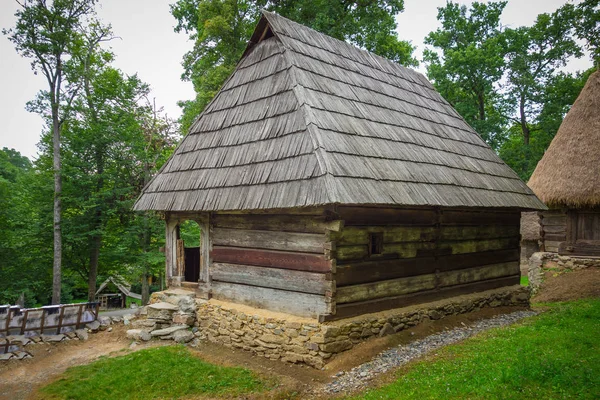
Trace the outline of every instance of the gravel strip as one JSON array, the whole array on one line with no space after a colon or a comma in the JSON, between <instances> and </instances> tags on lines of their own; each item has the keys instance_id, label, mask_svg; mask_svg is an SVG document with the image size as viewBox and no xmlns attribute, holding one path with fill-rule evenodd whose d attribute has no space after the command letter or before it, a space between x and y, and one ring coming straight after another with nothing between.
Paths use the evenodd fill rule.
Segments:
<instances>
[{"instance_id":1,"label":"gravel strip","mask_svg":"<svg viewBox=\"0 0 600 400\"><path fill-rule=\"evenodd\" d=\"M453 329L429 336L406 345L401 345L378 354L373 360L355 367L347 372L341 372L335 375L335 380L325 386L323 392L331 394L359 389L368 385L369 381L378 375L405 364L432 351L442 347L465 339L483 331L512 324L520 320L538 314L533 311L518 311L513 313L494 316L493 318L479 321L471 325Z\"/></svg>"}]
</instances>

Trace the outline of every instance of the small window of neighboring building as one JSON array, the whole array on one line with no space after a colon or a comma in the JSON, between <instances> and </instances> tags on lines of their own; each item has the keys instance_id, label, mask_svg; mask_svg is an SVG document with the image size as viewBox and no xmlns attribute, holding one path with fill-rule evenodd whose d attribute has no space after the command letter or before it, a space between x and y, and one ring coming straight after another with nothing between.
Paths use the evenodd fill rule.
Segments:
<instances>
[{"instance_id":1,"label":"small window of neighboring building","mask_svg":"<svg viewBox=\"0 0 600 400\"><path fill-rule=\"evenodd\" d=\"M383 234L384 233L380 232L369 233L369 255L383 254Z\"/></svg>"}]
</instances>

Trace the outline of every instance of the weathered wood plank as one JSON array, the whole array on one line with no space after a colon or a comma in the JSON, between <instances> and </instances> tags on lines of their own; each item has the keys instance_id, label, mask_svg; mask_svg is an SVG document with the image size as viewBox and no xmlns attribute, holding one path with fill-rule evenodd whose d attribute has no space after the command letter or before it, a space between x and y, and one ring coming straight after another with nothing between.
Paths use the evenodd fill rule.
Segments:
<instances>
[{"instance_id":1,"label":"weathered wood plank","mask_svg":"<svg viewBox=\"0 0 600 400\"><path fill-rule=\"evenodd\" d=\"M343 224L340 220L328 221L323 217L287 215L242 215L216 214L212 219L213 226L220 228L240 229L263 230L290 232L323 233L328 230L336 231L340 230Z\"/></svg>"},{"instance_id":2,"label":"weathered wood plank","mask_svg":"<svg viewBox=\"0 0 600 400\"><path fill-rule=\"evenodd\" d=\"M338 262L342 262L346 260L359 260L368 258L368 247L365 243L365 245L343 246L337 246L335 254L336 254L336 258Z\"/></svg>"},{"instance_id":3,"label":"weathered wood plank","mask_svg":"<svg viewBox=\"0 0 600 400\"><path fill-rule=\"evenodd\" d=\"M551 216L545 217L541 219L541 225L545 227L546 226L565 226L566 228L567 220L566 215L562 215L560 216Z\"/></svg>"},{"instance_id":4,"label":"weathered wood plank","mask_svg":"<svg viewBox=\"0 0 600 400\"><path fill-rule=\"evenodd\" d=\"M440 256L439 258L429 257L422 257L402 259L373 260L353 262L338 266L336 276L336 283L338 287L416 275L433 273L437 270L441 272L507 262L519 260L519 253L518 249L503 250Z\"/></svg>"},{"instance_id":5,"label":"weathered wood plank","mask_svg":"<svg viewBox=\"0 0 600 400\"><path fill-rule=\"evenodd\" d=\"M451 254L472 253L496 250L518 248L520 243L519 237L513 237L511 238L492 239L482 240L459 241L451 242L446 241L444 242L440 242L439 247L441 249L451 249Z\"/></svg>"},{"instance_id":6,"label":"weathered wood plank","mask_svg":"<svg viewBox=\"0 0 600 400\"><path fill-rule=\"evenodd\" d=\"M318 272L332 272L332 261L325 258L325 255L321 255L305 253L297 253L281 251L252 249L244 248L213 246L211 253L211 258L213 262L270 267L288 269Z\"/></svg>"},{"instance_id":7,"label":"weathered wood plank","mask_svg":"<svg viewBox=\"0 0 600 400\"><path fill-rule=\"evenodd\" d=\"M383 252L380 258L388 258L392 256L396 258L411 258L416 257L421 254L426 255L431 255L434 251L435 247L435 243L429 242L407 242L405 243L388 243L383 245ZM368 249L368 245L358 245L354 246L337 246L336 257L339 263L343 263L351 261L371 259L378 257L376 256L369 257Z\"/></svg>"},{"instance_id":8,"label":"weathered wood plank","mask_svg":"<svg viewBox=\"0 0 600 400\"><path fill-rule=\"evenodd\" d=\"M299 316L316 318L319 314L328 314L328 303L325 296L268 288L237 284L221 282L212 282L212 295L215 299L245 304L253 307L262 308L274 311L287 313Z\"/></svg>"},{"instance_id":9,"label":"weathered wood plank","mask_svg":"<svg viewBox=\"0 0 600 400\"><path fill-rule=\"evenodd\" d=\"M577 240L574 244L566 242L561 242L558 248L558 253L561 255L566 255L584 257L586 256L591 257L600 257L600 240Z\"/></svg>"},{"instance_id":10,"label":"weathered wood plank","mask_svg":"<svg viewBox=\"0 0 600 400\"><path fill-rule=\"evenodd\" d=\"M441 225L473 225L477 226L486 225L508 225L519 226L520 222L520 212L517 211L513 212L476 212L443 210L441 214L440 221Z\"/></svg>"},{"instance_id":11,"label":"weathered wood plank","mask_svg":"<svg viewBox=\"0 0 600 400\"><path fill-rule=\"evenodd\" d=\"M376 225L434 225L437 220L437 212L433 209L414 210L406 209L384 208L367 207L339 206L338 213L341 219L345 221L345 226Z\"/></svg>"},{"instance_id":12,"label":"weathered wood plank","mask_svg":"<svg viewBox=\"0 0 600 400\"><path fill-rule=\"evenodd\" d=\"M561 242L568 240L566 234L548 234L544 235L544 240Z\"/></svg>"},{"instance_id":13,"label":"weathered wood plank","mask_svg":"<svg viewBox=\"0 0 600 400\"><path fill-rule=\"evenodd\" d=\"M342 287L338 288L335 297L337 304L341 304L368 300L378 298L394 296L420 291L430 290L435 288L436 280L435 274L429 274L425 275L420 275L396 279Z\"/></svg>"},{"instance_id":14,"label":"weathered wood plank","mask_svg":"<svg viewBox=\"0 0 600 400\"><path fill-rule=\"evenodd\" d=\"M519 225L485 225L481 226L444 226L440 227L440 240L462 240L485 239L501 238L518 236L520 233Z\"/></svg>"},{"instance_id":15,"label":"weathered wood plank","mask_svg":"<svg viewBox=\"0 0 600 400\"><path fill-rule=\"evenodd\" d=\"M546 249L546 251L553 252L557 252L560 244L562 242L554 241L548 241L544 240L544 244Z\"/></svg>"},{"instance_id":16,"label":"weathered wood plank","mask_svg":"<svg viewBox=\"0 0 600 400\"><path fill-rule=\"evenodd\" d=\"M369 244L369 233L383 232L383 243L390 243L430 241L435 237L435 227L395 226L371 226L351 227L345 227L340 231L332 235L332 239L336 241L337 245L365 245Z\"/></svg>"},{"instance_id":17,"label":"weathered wood plank","mask_svg":"<svg viewBox=\"0 0 600 400\"><path fill-rule=\"evenodd\" d=\"M561 234L566 235L566 226L560 225L552 226L554 225L543 226L543 231L547 234Z\"/></svg>"},{"instance_id":18,"label":"weathered wood plank","mask_svg":"<svg viewBox=\"0 0 600 400\"><path fill-rule=\"evenodd\" d=\"M309 233L285 232L258 230L235 229L223 228L213 228L212 235L213 244L219 246L243 247L261 249L270 249L288 251L315 253L323 253L325 249L325 237L324 233L319 234Z\"/></svg>"},{"instance_id":19,"label":"weathered wood plank","mask_svg":"<svg viewBox=\"0 0 600 400\"><path fill-rule=\"evenodd\" d=\"M334 290L334 284L330 273L326 274L292 270L244 265L221 263L213 263L211 270L212 281L217 281L265 287L315 294L332 294Z\"/></svg>"},{"instance_id":20,"label":"weathered wood plank","mask_svg":"<svg viewBox=\"0 0 600 400\"><path fill-rule=\"evenodd\" d=\"M520 278L520 274L511 276L463 285L443 288L438 290L434 290L393 297L372 300L361 302L341 304L336 305L336 315L323 316L323 321L340 319L397 308L434 301L464 294L480 292L497 288L519 284Z\"/></svg>"},{"instance_id":21,"label":"weathered wood plank","mask_svg":"<svg viewBox=\"0 0 600 400\"><path fill-rule=\"evenodd\" d=\"M464 284L518 274L520 270L519 263L518 261L514 261L510 262L481 266L458 270L443 272L438 275L438 287L444 287Z\"/></svg>"}]
</instances>

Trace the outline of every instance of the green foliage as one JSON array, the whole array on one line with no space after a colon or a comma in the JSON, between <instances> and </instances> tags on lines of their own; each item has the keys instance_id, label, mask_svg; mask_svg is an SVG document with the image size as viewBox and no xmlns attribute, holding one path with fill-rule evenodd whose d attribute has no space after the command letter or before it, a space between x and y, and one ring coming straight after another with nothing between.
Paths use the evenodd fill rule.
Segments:
<instances>
[{"instance_id":1,"label":"green foliage","mask_svg":"<svg viewBox=\"0 0 600 400\"><path fill-rule=\"evenodd\" d=\"M122 356L111 358L103 358L88 365L70 368L56 381L40 390L45 399L83 399L87 400L113 398L124 399L148 399L179 398L194 396L217 396L238 397L252 393L258 393L267 389L267 385L248 369L217 366L207 363L191 354L189 350L182 346L167 346L142 350Z\"/></svg>"},{"instance_id":2,"label":"green foliage","mask_svg":"<svg viewBox=\"0 0 600 400\"><path fill-rule=\"evenodd\" d=\"M505 63L504 57L506 46L505 38L501 33L500 16L507 2L501 2L485 4L473 2L470 9L457 3L448 2L445 7L438 8L438 19L443 26L425 37L425 43L434 47L424 50L424 60L427 64L427 74L443 97L450 102L472 127L495 149L499 147L503 140L503 128L506 118L497 83L503 74Z\"/></svg>"},{"instance_id":3,"label":"green foliage","mask_svg":"<svg viewBox=\"0 0 600 400\"><path fill-rule=\"evenodd\" d=\"M432 360L417 362L400 373L396 382L378 389L372 390L357 398L374 399L491 399L505 399L576 398L589 399L596 398L600 388L600 328L597 322L600 318L600 299L592 299L554 305L552 309L519 325L493 330L459 344L440 350Z\"/></svg>"},{"instance_id":4,"label":"green foliage","mask_svg":"<svg viewBox=\"0 0 600 400\"><path fill-rule=\"evenodd\" d=\"M579 94L593 70L591 69L582 73L570 74L559 72L550 77L545 86L541 90L540 98L544 100L535 119L535 123L529 126L531 132L528 145L525 144L521 124L515 123L509 130L509 136L499 150L499 155L524 181L528 181L536 166L553 139L564 117Z\"/></svg>"},{"instance_id":5,"label":"green foliage","mask_svg":"<svg viewBox=\"0 0 600 400\"><path fill-rule=\"evenodd\" d=\"M257 0L178 0L171 8L171 12L177 21L175 31L187 33L194 42L194 48L183 57L184 73L181 78L192 82L196 93L196 99L179 103L184 108L181 123L183 131L187 131L195 119L219 90L225 80L234 70L260 17L260 10L264 8L273 11L338 39L345 40L383 56L405 65L416 65L416 61L412 56L413 46L406 42L398 40L395 32L396 24L394 16L403 10L403 0L351 1L335 2L323 0L285 0L279 1Z\"/></svg>"}]
</instances>

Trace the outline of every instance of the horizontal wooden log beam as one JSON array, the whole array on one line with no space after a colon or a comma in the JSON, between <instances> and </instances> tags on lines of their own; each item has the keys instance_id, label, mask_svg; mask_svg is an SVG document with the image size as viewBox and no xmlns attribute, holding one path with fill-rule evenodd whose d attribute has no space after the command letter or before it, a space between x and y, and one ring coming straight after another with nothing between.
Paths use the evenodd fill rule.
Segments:
<instances>
[{"instance_id":1,"label":"horizontal wooden log beam","mask_svg":"<svg viewBox=\"0 0 600 400\"><path fill-rule=\"evenodd\" d=\"M323 254L325 249L325 237L324 233L319 234L311 233L283 232L276 231L256 230L221 228L213 228L211 237L213 245L263 249L270 249L288 251L314 253L319 253Z\"/></svg>"},{"instance_id":2,"label":"horizontal wooden log beam","mask_svg":"<svg viewBox=\"0 0 600 400\"><path fill-rule=\"evenodd\" d=\"M503 250L442 256L438 258L430 257L421 257L402 259L373 260L354 262L337 266L336 283L338 287L417 275L435 273L436 270L441 272L507 262L519 260L519 252L516 248L508 250Z\"/></svg>"},{"instance_id":3,"label":"horizontal wooden log beam","mask_svg":"<svg viewBox=\"0 0 600 400\"><path fill-rule=\"evenodd\" d=\"M458 211L443 210L441 214L440 221L441 225L472 225L476 226L485 225L508 225L519 226L521 217L519 212L480 212Z\"/></svg>"},{"instance_id":4,"label":"horizontal wooden log beam","mask_svg":"<svg viewBox=\"0 0 600 400\"><path fill-rule=\"evenodd\" d=\"M479 240L457 241L450 242L448 241L443 241L438 244L439 253L449 252L447 253L451 254L474 253L479 252L496 250L511 249L518 248L520 244L520 237L516 236L511 238L491 239Z\"/></svg>"},{"instance_id":5,"label":"horizontal wooden log beam","mask_svg":"<svg viewBox=\"0 0 600 400\"><path fill-rule=\"evenodd\" d=\"M325 255L268 250L264 250L232 247L226 247L214 246L211 252L211 259L213 263L225 263L269 267L316 272L333 272L335 268L335 260L326 260Z\"/></svg>"},{"instance_id":6,"label":"horizontal wooden log beam","mask_svg":"<svg viewBox=\"0 0 600 400\"><path fill-rule=\"evenodd\" d=\"M545 226L544 225L543 230L545 234L561 234L566 235L566 225L560 225L558 226Z\"/></svg>"},{"instance_id":7,"label":"horizontal wooden log beam","mask_svg":"<svg viewBox=\"0 0 600 400\"><path fill-rule=\"evenodd\" d=\"M437 212L433 209L413 210L389 208L361 207L347 206L340 206L338 210L339 218L345 221L345 226L378 225L434 225L437 220Z\"/></svg>"},{"instance_id":8,"label":"horizontal wooden log beam","mask_svg":"<svg viewBox=\"0 0 600 400\"><path fill-rule=\"evenodd\" d=\"M512 261L510 262L480 266L471 268L442 272L438 276L437 286L441 288L443 287L459 285L492 279L519 274L520 270L519 261Z\"/></svg>"},{"instance_id":9,"label":"horizontal wooden log beam","mask_svg":"<svg viewBox=\"0 0 600 400\"><path fill-rule=\"evenodd\" d=\"M562 242L566 241L566 233L562 234L545 234L544 236L544 240L551 241Z\"/></svg>"},{"instance_id":10,"label":"horizontal wooden log beam","mask_svg":"<svg viewBox=\"0 0 600 400\"><path fill-rule=\"evenodd\" d=\"M560 243L558 247L558 252L560 255L586 257L600 257L600 240L577 240L575 244L564 242Z\"/></svg>"},{"instance_id":11,"label":"horizontal wooden log beam","mask_svg":"<svg viewBox=\"0 0 600 400\"><path fill-rule=\"evenodd\" d=\"M338 288L335 297L337 304L349 303L385 297L396 296L421 291L434 289L436 284L436 278L435 274L428 274L389 280L380 281L364 284L348 286Z\"/></svg>"},{"instance_id":12,"label":"horizontal wooden log beam","mask_svg":"<svg viewBox=\"0 0 600 400\"><path fill-rule=\"evenodd\" d=\"M440 240L467 240L490 239L512 237L517 237L520 233L520 228L518 224L516 225L493 225L471 226L442 226L440 229Z\"/></svg>"},{"instance_id":13,"label":"horizontal wooden log beam","mask_svg":"<svg viewBox=\"0 0 600 400\"><path fill-rule=\"evenodd\" d=\"M479 292L519 284L520 280L520 274L517 275L451 287L447 287L439 290L431 290L426 292L422 292L355 303L337 304L335 315L322 316L320 320L324 321L335 320L387 310L395 308L405 307L416 304L431 302L460 295Z\"/></svg>"},{"instance_id":14,"label":"horizontal wooden log beam","mask_svg":"<svg viewBox=\"0 0 600 400\"><path fill-rule=\"evenodd\" d=\"M245 229L254 230L264 230L288 232L323 233L327 231L339 231L342 227L344 223L340 220L328 221L325 217L286 215L242 215L218 214L213 216L212 223L215 228Z\"/></svg>"},{"instance_id":15,"label":"horizontal wooden log beam","mask_svg":"<svg viewBox=\"0 0 600 400\"><path fill-rule=\"evenodd\" d=\"M211 276L213 282L217 281L241 284L308 293L326 295L332 296L335 288L331 273L319 273L254 266L222 263L214 262L211 267Z\"/></svg>"},{"instance_id":16,"label":"horizontal wooden log beam","mask_svg":"<svg viewBox=\"0 0 600 400\"><path fill-rule=\"evenodd\" d=\"M435 236L435 227L401 226L375 226L353 227L346 227L332 235L332 240L336 241L337 245L341 246L346 245L365 245L369 244L369 237L370 233L383 232L383 243L390 243L413 242L429 241L433 240Z\"/></svg>"},{"instance_id":17,"label":"horizontal wooden log beam","mask_svg":"<svg viewBox=\"0 0 600 400\"><path fill-rule=\"evenodd\" d=\"M540 220L541 225L545 227L546 226L565 226L566 228L566 216L564 215L562 216L553 216L545 217Z\"/></svg>"},{"instance_id":18,"label":"horizontal wooden log beam","mask_svg":"<svg viewBox=\"0 0 600 400\"><path fill-rule=\"evenodd\" d=\"M268 288L221 282L212 282L212 295L214 299L244 304L254 307L306 317L316 318L320 315L330 313L331 310L330 303L325 296Z\"/></svg>"}]
</instances>

